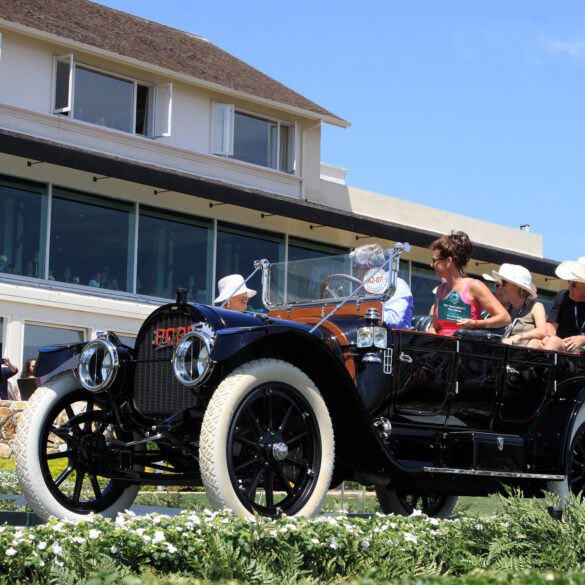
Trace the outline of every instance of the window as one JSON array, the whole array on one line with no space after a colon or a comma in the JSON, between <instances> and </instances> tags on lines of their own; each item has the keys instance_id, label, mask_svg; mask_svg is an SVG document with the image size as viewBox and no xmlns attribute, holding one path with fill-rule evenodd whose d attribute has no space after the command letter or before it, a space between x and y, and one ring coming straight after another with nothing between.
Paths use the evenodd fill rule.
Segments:
<instances>
[{"instance_id":1,"label":"window","mask_svg":"<svg viewBox=\"0 0 585 585\"><path fill-rule=\"evenodd\" d=\"M44 254L46 233L47 196L45 187L34 183L0 176L0 273L7 273L39 278L45 278Z\"/></svg>"},{"instance_id":2,"label":"window","mask_svg":"<svg viewBox=\"0 0 585 585\"><path fill-rule=\"evenodd\" d=\"M172 93L172 84L164 84L157 87L74 63L73 54L56 58L55 80L54 113L69 116L75 119L106 127L150 137L169 136L170 132Z\"/></svg>"},{"instance_id":3,"label":"window","mask_svg":"<svg viewBox=\"0 0 585 585\"><path fill-rule=\"evenodd\" d=\"M38 348L47 345L80 343L84 341L84 331L80 329L73 329L56 326L25 323L24 332L23 357L23 364L30 358L36 358L38 352ZM58 368L55 373L75 367L79 360L79 356L74 356Z\"/></svg>"},{"instance_id":4,"label":"window","mask_svg":"<svg viewBox=\"0 0 585 585\"><path fill-rule=\"evenodd\" d=\"M431 307L434 303L435 295L433 291L440 282L434 271L427 267L412 262L411 283L411 289L413 294L414 304L413 315L428 315Z\"/></svg>"},{"instance_id":5,"label":"window","mask_svg":"<svg viewBox=\"0 0 585 585\"><path fill-rule=\"evenodd\" d=\"M349 249L342 247L321 243L311 241L298 238L290 237L288 243L288 260L291 261L330 256L349 254Z\"/></svg>"},{"instance_id":6,"label":"window","mask_svg":"<svg viewBox=\"0 0 585 585\"><path fill-rule=\"evenodd\" d=\"M214 103L212 113L212 153L221 155L250 163L291 173L294 171L294 131L291 125L238 111L232 105Z\"/></svg>"},{"instance_id":7,"label":"window","mask_svg":"<svg viewBox=\"0 0 585 585\"><path fill-rule=\"evenodd\" d=\"M272 262L284 262L284 237L278 234L263 232L229 224L219 224L217 238L217 280L227 275L237 273L242 274L246 279L254 269L254 260L265 258ZM260 310L264 307L261 298L261 271L258 271L246 285L259 293L251 299L249 306L252 310ZM217 294L216 282L214 284L214 299Z\"/></svg>"},{"instance_id":8,"label":"window","mask_svg":"<svg viewBox=\"0 0 585 585\"><path fill-rule=\"evenodd\" d=\"M210 303L213 287L211 280L212 246L213 240L212 222L141 206L139 220L137 293L166 298L175 298L175 288L187 288L189 293L188 300L195 302Z\"/></svg>"},{"instance_id":9,"label":"window","mask_svg":"<svg viewBox=\"0 0 585 585\"><path fill-rule=\"evenodd\" d=\"M49 270L49 279L99 288L132 292L133 268L133 250L135 217L133 204L95 196L54 189L52 201Z\"/></svg>"}]
</instances>

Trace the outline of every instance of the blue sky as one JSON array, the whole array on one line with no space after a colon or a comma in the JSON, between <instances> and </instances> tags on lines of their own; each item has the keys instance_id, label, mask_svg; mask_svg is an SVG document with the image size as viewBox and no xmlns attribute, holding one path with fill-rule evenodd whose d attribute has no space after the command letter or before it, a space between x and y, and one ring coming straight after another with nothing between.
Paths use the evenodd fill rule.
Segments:
<instances>
[{"instance_id":1,"label":"blue sky","mask_svg":"<svg viewBox=\"0 0 585 585\"><path fill-rule=\"evenodd\" d=\"M577 1L495 0L488 2L412 0L267 1L99 0L104 4L202 36L352 123L350 129L326 128L323 136L322 161L349 168L348 181L351 185L509 226L530 224L532 231L544 235L544 257L560 260L585 256L585 3Z\"/></svg>"}]
</instances>

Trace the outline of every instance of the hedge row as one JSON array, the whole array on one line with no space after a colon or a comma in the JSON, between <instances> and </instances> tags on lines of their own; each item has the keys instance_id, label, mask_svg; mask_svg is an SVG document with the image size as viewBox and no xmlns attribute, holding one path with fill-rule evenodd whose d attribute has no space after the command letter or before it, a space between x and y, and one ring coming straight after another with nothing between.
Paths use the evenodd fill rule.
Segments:
<instances>
[{"instance_id":1,"label":"hedge row","mask_svg":"<svg viewBox=\"0 0 585 585\"><path fill-rule=\"evenodd\" d=\"M406 576L429 579L445 575L453 579L479 569L498 575L518 575L530 571L555 575L583 570L585 562L585 503L575 498L568 502L561 521L552 519L541 502L515 497L502 501L503 513L491 518L466 517L440 521L420 514L407 517L377 515L370 518L348 518L344 516L326 516L318 518L243 519L226 512L187 512L178 517L121 515L114 523L94 515L77 524L56 520L31 528L0 527L0 572L9 582L30 581L45 583L60 581L81 582L101 572L127 577L149 570L155 575L182 575L210 581L235 580L251 584L304 582L335 583L358 577L376 578L379 582L400 580Z\"/></svg>"}]
</instances>

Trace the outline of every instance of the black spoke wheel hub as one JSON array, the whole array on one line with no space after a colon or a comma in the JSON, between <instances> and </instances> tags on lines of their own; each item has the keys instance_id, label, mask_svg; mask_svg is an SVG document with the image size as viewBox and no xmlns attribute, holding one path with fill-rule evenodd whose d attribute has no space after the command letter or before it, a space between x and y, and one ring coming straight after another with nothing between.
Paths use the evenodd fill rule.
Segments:
<instances>
[{"instance_id":1,"label":"black spoke wheel hub","mask_svg":"<svg viewBox=\"0 0 585 585\"><path fill-rule=\"evenodd\" d=\"M107 423L107 412L97 406L91 393L85 390L76 390L60 399L46 415L40 436L39 447L40 465L44 481L53 496L61 505L74 512L86 514L91 512L98 513L108 508L121 496L129 484L104 477L104 463L115 456L108 452L107 441L114 433ZM124 438L117 435L118 439Z\"/></svg>"},{"instance_id":2,"label":"black spoke wheel hub","mask_svg":"<svg viewBox=\"0 0 585 585\"><path fill-rule=\"evenodd\" d=\"M318 422L315 414L304 396L291 386L279 383L270 383L258 386L248 393L233 415L228 434L228 442L226 450L228 470L233 487L240 500L249 511L266 516L277 517L282 514L293 515L301 509L314 490L320 469L322 452Z\"/></svg>"}]
</instances>

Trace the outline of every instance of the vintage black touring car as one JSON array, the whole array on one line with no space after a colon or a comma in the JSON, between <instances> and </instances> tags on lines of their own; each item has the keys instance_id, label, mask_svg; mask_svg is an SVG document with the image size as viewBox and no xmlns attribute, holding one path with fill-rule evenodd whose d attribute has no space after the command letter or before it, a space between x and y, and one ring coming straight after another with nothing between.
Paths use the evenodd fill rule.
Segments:
<instances>
[{"instance_id":1,"label":"vintage black touring car","mask_svg":"<svg viewBox=\"0 0 585 585\"><path fill-rule=\"evenodd\" d=\"M211 505L245 515L316 514L328 490L346 479L374 486L383 511L405 514L420 506L428 515L450 515L458 495L485 495L509 485L521 488L526 496L540 496L546 491L582 493L585 485L585 359L580 355L526 349L484 337L442 337L421 331L388 329L382 321L383 302L393 294L400 253L409 246L398 244L387 253L387 260L365 275L356 273L353 254L278 264L256 262L263 273L263 300L267 313L243 313L187 302L179 290L176 301L156 309L143 323L134 348L127 347L110 331L85 344L41 348L37 374L43 377L56 370L34 394L18 426L16 448L17 473L26 498L37 514L75 519L92 512L112 516L130 506L142 485L204 486Z\"/></svg>"}]
</instances>

